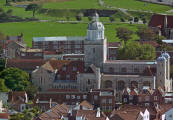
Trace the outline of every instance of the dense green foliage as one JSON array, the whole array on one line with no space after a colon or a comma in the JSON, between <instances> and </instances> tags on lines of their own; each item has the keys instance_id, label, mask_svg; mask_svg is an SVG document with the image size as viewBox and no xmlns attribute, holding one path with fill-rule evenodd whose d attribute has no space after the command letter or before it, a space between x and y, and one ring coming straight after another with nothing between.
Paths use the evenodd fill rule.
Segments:
<instances>
[{"instance_id":1,"label":"dense green foliage","mask_svg":"<svg viewBox=\"0 0 173 120\"><path fill-rule=\"evenodd\" d=\"M35 16L35 12L41 7L37 4L31 4L27 5L27 6L25 10L28 11L33 11L33 18Z\"/></svg>"},{"instance_id":2,"label":"dense green foliage","mask_svg":"<svg viewBox=\"0 0 173 120\"><path fill-rule=\"evenodd\" d=\"M0 59L0 72L4 70L5 68L6 60L4 59Z\"/></svg>"},{"instance_id":3,"label":"dense green foliage","mask_svg":"<svg viewBox=\"0 0 173 120\"><path fill-rule=\"evenodd\" d=\"M156 41L157 37L156 33L151 29L150 29L147 27L139 27L137 33L137 34L140 38L140 40L151 41Z\"/></svg>"},{"instance_id":4,"label":"dense green foliage","mask_svg":"<svg viewBox=\"0 0 173 120\"><path fill-rule=\"evenodd\" d=\"M135 42L132 42L128 43L125 47L121 48L119 48L117 54L117 58L120 60L154 60L156 56L155 53L155 48L152 46L147 44L143 45L138 44L140 43Z\"/></svg>"},{"instance_id":5,"label":"dense green foliage","mask_svg":"<svg viewBox=\"0 0 173 120\"><path fill-rule=\"evenodd\" d=\"M16 91L24 91L26 87L30 84L29 77L29 75L25 72L17 68L6 68L8 69L4 69L0 74L0 78L5 80L5 85L10 89Z\"/></svg>"},{"instance_id":6,"label":"dense green foliage","mask_svg":"<svg viewBox=\"0 0 173 120\"><path fill-rule=\"evenodd\" d=\"M41 112L39 108L38 107L34 107L31 109L26 109L24 112L20 113L19 113L12 115L11 116L10 120L31 120L35 117L39 115Z\"/></svg>"},{"instance_id":7,"label":"dense green foliage","mask_svg":"<svg viewBox=\"0 0 173 120\"><path fill-rule=\"evenodd\" d=\"M0 79L0 92L8 92L9 90L6 86L4 81L6 81L4 79Z\"/></svg>"},{"instance_id":8,"label":"dense green foliage","mask_svg":"<svg viewBox=\"0 0 173 120\"><path fill-rule=\"evenodd\" d=\"M130 40L132 37L133 31L132 31L125 27L120 27L118 28L117 29L117 37L122 41L124 41L125 45L127 44L128 40Z\"/></svg>"}]
</instances>

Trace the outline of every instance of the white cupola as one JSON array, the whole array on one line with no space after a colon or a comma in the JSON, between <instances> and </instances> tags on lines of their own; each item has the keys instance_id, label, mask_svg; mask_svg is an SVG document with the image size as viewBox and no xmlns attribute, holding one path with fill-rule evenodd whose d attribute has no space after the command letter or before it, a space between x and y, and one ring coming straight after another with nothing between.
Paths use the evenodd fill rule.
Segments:
<instances>
[{"instance_id":1,"label":"white cupola","mask_svg":"<svg viewBox=\"0 0 173 120\"><path fill-rule=\"evenodd\" d=\"M87 33L87 40L99 40L104 39L104 25L100 22L99 21L99 16L96 12L93 17L93 18L92 22L88 24Z\"/></svg>"}]
</instances>

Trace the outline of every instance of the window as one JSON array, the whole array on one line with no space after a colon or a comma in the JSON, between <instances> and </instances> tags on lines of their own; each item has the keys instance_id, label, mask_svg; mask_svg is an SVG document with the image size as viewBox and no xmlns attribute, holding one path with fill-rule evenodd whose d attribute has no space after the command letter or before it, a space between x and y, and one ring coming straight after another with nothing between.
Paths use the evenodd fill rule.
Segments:
<instances>
[{"instance_id":1,"label":"window","mask_svg":"<svg viewBox=\"0 0 173 120\"><path fill-rule=\"evenodd\" d=\"M77 96L77 99L80 99L80 96Z\"/></svg>"},{"instance_id":2,"label":"window","mask_svg":"<svg viewBox=\"0 0 173 120\"><path fill-rule=\"evenodd\" d=\"M87 99L87 95L83 95L83 99Z\"/></svg>"},{"instance_id":3,"label":"window","mask_svg":"<svg viewBox=\"0 0 173 120\"><path fill-rule=\"evenodd\" d=\"M90 85L90 79L88 79L88 85Z\"/></svg>"},{"instance_id":4,"label":"window","mask_svg":"<svg viewBox=\"0 0 173 120\"><path fill-rule=\"evenodd\" d=\"M146 96L145 99L145 101L149 101L149 96Z\"/></svg>"},{"instance_id":5,"label":"window","mask_svg":"<svg viewBox=\"0 0 173 120\"><path fill-rule=\"evenodd\" d=\"M109 99L109 104L112 104L112 99Z\"/></svg>"},{"instance_id":6,"label":"window","mask_svg":"<svg viewBox=\"0 0 173 120\"><path fill-rule=\"evenodd\" d=\"M129 98L129 100L133 100L133 96L130 95Z\"/></svg>"},{"instance_id":7,"label":"window","mask_svg":"<svg viewBox=\"0 0 173 120\"><path fill-rule=\"evenodd\" d=\"M94 100L98 100L98 96L96 95L94 95Z\"/></svg>"},{"instance_id":8,"label":"window","mask_svg":"<svg viewBox=\"0 0 173 120\"><path fill-rule=\"evenodd\" d=\"M93 48L93 53L95 53L95 48Z\"/></svg>"},{"instance_id":9,"label":"window","mask_svg":"<svg viewBox=\"0 0 173 120\"><path fill-rule=\"evenodd\" d=\"M127 70L124 66L121 70L121 72L127 72Z\"/></svg>"},{"instance_id":10,"label":"window","mask_svg":"<svg viewBox=\"0 0 173 120\"><path fill-rule=\"evenodd\" d=\"M127 98L124 98L123 101L126 102L127 102Z\"/></svg>"},{"instance_id":11,"label":"window","mask_svg":"<svg viewBox=\"0 0 173 120\"><path fill-rule=\"evenodd\" d=\"M68 73L66 76L67 81L68 80L70 80L70 75Z\"/></svg>"},{"instance_id":12,"label":"window","mask_svg":"<svg viewBox=\"0 0 173 120\"><path fill-rule=\"evenodd\" d=\"M73 69L73 71L77 71L77 67L73 67L72 71Z\"/></svg>"},{"instance_id":13,"label":"window","mask_svg":"<svg viewBox=\"0 0 173 120\"><path fill-rule=\"evenodd\" d=\"M75 99L75 95L72 95L72 99Z\"/></svg>"},{"instance_id":14,"label":"window","mask_svg":"<svg viewBox=\"0 0 173 120\"><path fill-rule=\"evenodd\" d=\"M106 106L102 106L102 110L106 110Z\"/></svg>"},{"instance_id":15,"label":"window","mask_svg":"<svg viewBox=\"0 0 173 120\"><path fill-rule=\"evenodd\" d=\"M109 110L112 110L112 106L109 106Z\"/></svg>"},{"instance_id":16,"label":"window","mask_svg":"<svg viewBox=\"0 0 173 120\"><path fill-rule=\"evenodd\" d=\"M134 68L134 71L135 73L139 73L139 69L138 68Z\"/></svg>"},{"instance_id":17,"label":"window","mask_svg":"<svg viewBox=\"0 0 173 120\"><path fill-rule=\"evenodd\" d=\"M154 96L154 100L157 100L157 96Z\"/></svg>"},{"instance_id":18,"label":"window","mask_svg":"<svg viewBox=\"0 0 173 120\"><path fill-rule=\"evenodd\" d=\"M110 73L114 73L114 68L110 67L109 70Z\"/></svg>"},{"instance_id":19,"label":"window","mask_svg":"<svg viewBox=\"0 0 173 120\"><path fill-rule=\"evenodd\" d=\"M102 103L106 104L106 99L102 99Z\"/></svg>"},{"instance_id":20,"label":"window","mask_svg":"<svg viewBox=\"0 0 173 120\"><path fill-rule=\"evenodd\" d=\"M57 74L57 80L61 80L61 75L59 74Z\"/></svg>"},{"instance_id":21,"label":"window","mask_svg":"<svg viewBox=\"0 0 173 120\"><path fill-rule=\"evenodd\" d=\"M21 56L26 56L26 54L25 53L21 53Z\"/></svg>"},{"instance_id":22,"label":"window","mask_svg":"<svg viewBox=\"0 0 173 120\"><path fill-rule=\"evenodd\" d=\"M70 99L70 95L66 95L66 99Z\"/></svg>"},{"instance_id":23,"label":"window","mask_svg":"<svg viewBox=\"0 0 173 120\"><path fill-rule=\"evenodd\" d=\"M66 66L65 66L61 69L64 71L66 71Z\"/></svg>"}]
</instances>

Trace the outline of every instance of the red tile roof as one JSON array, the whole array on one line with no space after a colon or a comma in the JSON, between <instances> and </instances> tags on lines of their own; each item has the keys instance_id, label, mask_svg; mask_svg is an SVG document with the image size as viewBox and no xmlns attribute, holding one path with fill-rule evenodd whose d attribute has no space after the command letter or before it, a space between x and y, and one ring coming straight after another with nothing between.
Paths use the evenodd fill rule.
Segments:
<instances>
[{"instance_id":1,"label":"red tile roof","mask_svg":"<svg viewBox=\"0 0 173 120\"><path fill-rule=\"evenodd\" d=\"M95 107L92 105L87 101L85 100L83 101L79 104L79 105L84 107L88 109L93 109Z\"/></svg>"},{"instance_id":2,"label":"red tile roof","mask_svg":"<svg viewBox=\"0 0 173 120\"><path fill-rule=\"evenodd\" d=\"M139 41L139 43L143 45L146 44L152 45L152 46L156 48L160 46L159 45L157 42L151 41Z\"/></svg>"},{"instance_id":3,"label":"red tile roof","mask_svg":"<svg viewBox=\"0 0 173 120\"><path fill-rule=\"evenodd\" d=\"M153 15L149 23L149 26L152 27L156 27L161 26L162 29L164 27L164 23L165 15L160 15L156 14L154 15ZM173 22L172 22L173 20L173 16L168 16L167 14L167 23L168 23L167 27L169 28L173 28Z\"/></svg>"},{"instance_id":4,"label":"red tile roof","mask_svg":"<svg viewBox=\"0 0 173 120\"><path fill-rule=\"evenodd\" d=\"M61 119L63 115L64 116L68 116L69 112L69 108L65 105L63 104L61 105L57 104L57 105L53 107L47 111L41 114L36 120L41 120L39 119L44 120L48 120L57 119Z\"/></svg>"},{"instance_id":5,"label":"red tile roof","mask_svg":"<svg viewBox=\"0 0 173 120\"><path fill-rule=\"evenodd\" d=\"M9 114L7 113L0 113L0 119L9 119Z\"/></svg>"},{"instance_id":6,"label":"red tile roof","mask_svg":"<svg viewBox=\"0 0 173 120\"><path fill-rule=\"evenodd\" d=\"M40 66L44 64L46 61L41 59L8 59L7 62L7 67L6 65L7 69L9 67L14 67L24 70L32 70L36 69L36 66Z\"/></svg>"},{"instance_id":7,"label":"red tile roof","mask_svg":"<svg viewBox=\"0 0 173 120\"><path fill-rule=\"evenodd\" d=\"M121 42L108 42L108 47L120 47L121 46Z\"/></svg>"}]
</instances>

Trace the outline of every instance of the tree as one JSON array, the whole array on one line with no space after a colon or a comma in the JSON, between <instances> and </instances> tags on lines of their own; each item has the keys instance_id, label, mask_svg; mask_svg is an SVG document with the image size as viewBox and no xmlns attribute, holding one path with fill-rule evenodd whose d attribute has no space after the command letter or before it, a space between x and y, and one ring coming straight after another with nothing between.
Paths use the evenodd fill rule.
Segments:
<instances>
[{"instance_id":1,"label":"tree","mask_svg":"<svg viewBox=\"0 0 173 120\"><path fill-rule=\"evenodd\" d=\"M0 79L0 92L8 92L9 90L6 86L4 82L4 79Z\"/></svg>"},{"instance_id":2,"label":"tree","mask_svg":"<svg viewBox=\"0 0 173 120\"><path fill-rule=\"evenodd\" d=\"M114 22L115 20L116 19L112 16L109 17L110 22Z\"/></svg>"},{"instance_id":3,"label":"tree","mask_svg":"<svg viewBox=\"0 0 173 120\"><path fill-rule=\"evenodd\" d=\"M117 54L117 58L121 60L154 60L155 58L155 48L153 46L149 45L145 44L147 45L141 45L137 42L131 42L127 44L128 45L123 48L119 48Z\"/></svg>"},{"instance_id":4,"label":"tree","mask_svg":"<svg viewBox=\"0 0 173 120\"><path fill-rule=\"evenodd\" d=\"M10 17L12 16L13 10L11 9L10 8L7 12L7 16Z\"/></svg>"},{"instance_id":5,"label":"tree","mask_svg":"<svg viewBox=\"0 0 173 120\"><path fill-rule=\"evenodd\" d=\"M134 22L138 22L139 21L138 17L135 17L134 20Z\"/></svg>"},{"instance_id":6,"label":"tree","mask_svg":"<svg viewBox=\"0 0 173 120\"><path fill-rule=\"evenodd\" d=\"M25 91L27 92L28 97L30 100L34 99L34 96L38 90L37 87L32 84L30 84L26 87Z\"/></svg>"},{"instance_id":7,"label":"tree","mask_svg":"<svg viewBox=\"0 0 173 120\"><path fill-rule=\"evenodd\" d=\"M5 80L5 85L10 89L16 91L24 91L29 84L30 86L29 75L27 73L17 68L6 68L8 69L4 69L0 74L0 78Z\"/></svg>"},{"instance_id":8,"label":"tree","mask_svg":"<svg viewBox=\"0 0 173 120\"><path fill-rule=\"evenodd\" d=\"M122 41L124 41L125 45L128 43L126 42L132 38L131 36L133 33L133 31L132 31L127 28L123 27L119 27L118 29L117 27L117 35L116 36Z\"/></svg>"},{"instance_id":9,"label":"tree","mask_svg":"<svg viewBox=\"0 0 173 120\"><path fill-rule=\"evenodd\" d=\"M88 20L91 21L92 21L92 17L90 16L88 16Z\"/></svg>"},{"instance_id":10,"label":"tree","mask_svg":"<svg viewBox=\"0 0 173 120\"><path fill-rule=\"evenodd\" d=\"M4 59L0 59L0 72L4 70L5 68L6 60Z\"/></svg>"},{"instance_id":11,"label":"tree","mask_svg":"<svg viewBox=\"0 0 173 120\"><path fill-rule=\"evenodd\" d=\"M121 22L125 22L124 18L120 18L120 20Z\"/></svg>"},{"instance_id":12,"label":"tree","mask_svg":"<svg viewBox=\"0 0 173 120\"><path fill-rule=\"evenodd\" d=\"M151 29L150 29L147 27L139 27L137 33L137 34L140 38L140 40L145 41L156 41L157 37L156 33Z\"/></svg>"},{"instance_id":13,"label":"tree","mask_svg":"<svg viewBox=\"0 0 173 120\"><path fill-rule=\"evenodd\" d=\"M147 22L145 18L142 18L143 24L146 24Z\"/></svg>"},{"instance_id":14,"label":"tree","mask_svg":"<svg viewBox=\"0 0 173 120\"><path fill-rule=\"evenodd\" d=\"M35 17L35 12L41 7L37 4L30 4L24 9L27 11L33 11L33 17Z\"/></svg>"},{"instance_id":15,"label":"tree","mask_svg":"<svg viewBox=\"0 0 173 120\"><path fill-rule=\"evenodd\" d=\"M78 21L81 21L83 16L83 13L78 13L76 17L77 22Z\"/></svg>"}]
</instances>

